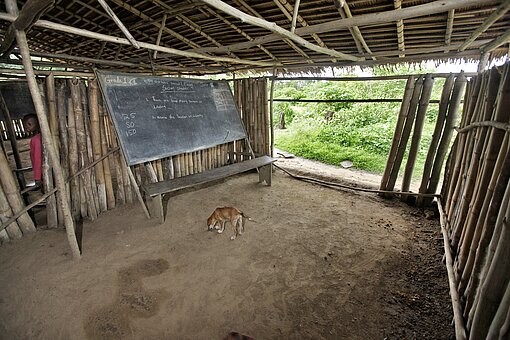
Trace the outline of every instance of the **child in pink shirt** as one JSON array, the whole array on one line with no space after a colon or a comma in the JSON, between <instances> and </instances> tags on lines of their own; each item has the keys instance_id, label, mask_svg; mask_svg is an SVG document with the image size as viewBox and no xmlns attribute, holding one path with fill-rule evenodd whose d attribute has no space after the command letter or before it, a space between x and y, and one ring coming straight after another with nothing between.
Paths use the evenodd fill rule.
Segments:
<instances>
[{"instance_id":1,"label":"child in pink shirt","mask_svg":"<svg viewBox=\"0 0 510 340\"><path fill-rule=\"evenodd\" d=\"M32 164L34 180L37 188L42 186L42 143L38 120L37 115L33 114L29 114L23 117L23 123L25 127L28 132L33 132L34 134L30 141L30 156Z\"/></svg>"}]
</instances>

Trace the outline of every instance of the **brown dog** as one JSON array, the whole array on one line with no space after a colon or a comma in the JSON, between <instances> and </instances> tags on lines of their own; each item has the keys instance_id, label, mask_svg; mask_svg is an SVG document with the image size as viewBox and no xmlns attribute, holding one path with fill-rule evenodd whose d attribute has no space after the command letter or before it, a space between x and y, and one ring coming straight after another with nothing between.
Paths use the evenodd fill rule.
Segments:
<instances>
[{"instance_id":1,"label":"brown dog","mask_svg":"<svg viewBox=\"0 0 510 340\"><path fill-rule=\"evenodd\" d=\"M233 240L244 232L244 218L251 220L251 218L247 216L242 212L238 209L234 207L218 207L214 211L207 220L208 230L216 229L218 233L222 233L224 231L226 222L229 220L232 226L233 234L229 239ZM218 225L221 224L221 227Z\"/></svg>"}]
</instances>

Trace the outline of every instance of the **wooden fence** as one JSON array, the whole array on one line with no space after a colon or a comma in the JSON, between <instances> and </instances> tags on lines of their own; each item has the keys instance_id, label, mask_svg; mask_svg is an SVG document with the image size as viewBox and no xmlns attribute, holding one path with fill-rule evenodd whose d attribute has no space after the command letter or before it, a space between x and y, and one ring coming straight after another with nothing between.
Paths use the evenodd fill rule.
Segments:
<instances>
[{"instance_id":1,"label":"wooden fence","mask_svg":"<svg viewBox=\"0 0 510 340\"><path fill-rule=\"evenodd\" d=\"M510 63L503 67L487 71L468 81L462 119L454 145L448 159L441 194L440 208L443 213L442 226L444 230L446 251L451 260L449 267L450 285L453 290L452 296L458 297L458 304L454 301L456 317L456 322L461 324L457 329L457 338L482 339L508 339L510 335L510 224L510 150L509 146L510 116Z\"/></svg>"}]
</instances>

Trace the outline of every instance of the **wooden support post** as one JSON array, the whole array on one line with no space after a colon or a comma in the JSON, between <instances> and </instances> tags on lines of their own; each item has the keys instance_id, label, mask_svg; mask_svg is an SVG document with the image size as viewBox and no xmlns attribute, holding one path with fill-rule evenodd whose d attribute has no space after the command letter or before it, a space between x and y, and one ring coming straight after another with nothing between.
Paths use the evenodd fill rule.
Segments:
<instances>
[{"instance_id":1,"label":"wooden support post","mask_svg":"<svg viewBox=\"0 0 510 340\"><path fill-rule=\"evenodd\" d=\"M51 143L51 134L48 122L45 114L43 105L33 70L26 36L24 31L16 31L16 37L20 50L29 87L37 114L41 131L43 143L43 147L47 149L51 164L55 172L55 178L57 189L63 193L66 193L65 181L61 167L59 163L53 143ZM64 215L64 223L66 230L68 241L74 258L79 259L81 255L74 228L74 225L67 200L62 199L60 201ZM9 13L14 15L18 14L17 6L15 0L6 0L6 7Z\"/></svg>"}]
</instances>

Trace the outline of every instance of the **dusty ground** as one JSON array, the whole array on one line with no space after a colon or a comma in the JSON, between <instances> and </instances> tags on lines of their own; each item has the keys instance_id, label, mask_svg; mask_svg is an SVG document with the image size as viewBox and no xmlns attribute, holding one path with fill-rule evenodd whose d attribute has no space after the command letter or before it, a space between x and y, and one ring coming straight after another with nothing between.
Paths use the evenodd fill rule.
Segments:
<instances>
[{"instance_id":1,"label":"dusty ground","mask_svg":"<svg viewBox=\"0 0 510 340\"><path fill-rule=\"evenodd\" d=\"M258 184L256 172L231 178L219 184L172 198L169 203L167 221L161 226L154 220L147 220L138 204L119 208L102 215L95 222L85 221L83 227L83 259L72 262L64 230L43 230L0 248L0 339L220 339L232 329L262 339L449 339L453 335L450 323L452 317L445 266L441 262L443 252L438 220L425 220L423 212L394 200L384 200L375 195L329 189L291 179L280 171L275 171L272 188ZM228 240L232 231L221 234L206 231L205 221L214 208L229 205L236 206L257 221L247 221L245 234L233 241ZM331 173L323 173L321 177L336 177Z\"/></svg>"}]
</instances>

